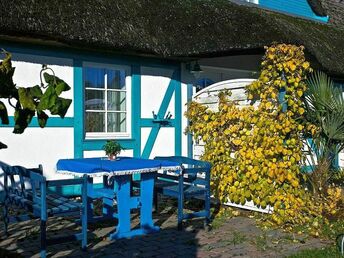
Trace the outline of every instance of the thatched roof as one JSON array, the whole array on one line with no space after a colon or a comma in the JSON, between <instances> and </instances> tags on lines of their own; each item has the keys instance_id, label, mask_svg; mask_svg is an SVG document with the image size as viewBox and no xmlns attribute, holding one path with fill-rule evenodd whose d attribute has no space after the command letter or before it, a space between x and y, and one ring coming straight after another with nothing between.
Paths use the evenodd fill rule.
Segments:
<instances>
[{"instance_id":1,"label":"thatched roof","mask_svg":"<svg viewBox=\"0 0 344 258\"><path fill-rule=\"evenodd\" d=\"M342 0L319 0L317 1L321 2L322 6L329 17L329 23L335 26L344 28L344 1Z\"/></svg>"},{"instance_id":2,"label":"thatched roof","mask_svg":"<svg viewBox=\"0 0 344 258\"><path fill-rule=\"evenodd\" d=\"M46 39L61 43L68 46L129 52L135 54L145 54L167 58L177 58L211 56L232 54L238 51L263 51L263 46L278 42L301 44L305 46L308 52L323 69L335 74L344 75L344 31L323 24L268 11L255 7L238 5L225 0L80 0L76 1L64 0L51 0L47 1L33 0L0 0L0 38L22 39L23 38Z\"/></svg>"}]
</instances>

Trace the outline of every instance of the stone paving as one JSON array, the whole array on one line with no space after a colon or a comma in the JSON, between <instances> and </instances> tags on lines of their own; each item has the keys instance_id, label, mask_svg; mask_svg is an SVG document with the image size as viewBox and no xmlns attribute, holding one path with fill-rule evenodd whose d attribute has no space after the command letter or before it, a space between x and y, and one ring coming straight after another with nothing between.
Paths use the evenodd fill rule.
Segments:
<instances>
[{"instance_id":1,"label":"stone paving","mask_svg":"<svg viewBox=\"0 0 344 258\"><path fill-rule=\"evenodd\" d=\"M161 231L157 233L128 239L109 241L107 235L115 230L115 222L109 222L89 226L89 243L87 252L81 252L79 242L66 243L48 247L48 257L162 257L166 258L173 257L284 257L304 249L320 248L330 244L329 242L314 238L307 238L303 236L295 235L277 230L263 230L257 227L254 219L243 216L224 219L210 230L204 229L200 220L193 220L187 223L182 231L176 230L176 206L170 206L154 215L156 224L161 227ZM0 248L11 251L13 256L8 255L7 257L39 257L39 220L33 220L10 225L10 238L4 239L3 231L0 232ZM67 235L79 228L73 221L62 218L55 218L48 221L48 236L63 234ZM137 213L133 220L138 223Z\"/></svg>"}]
</instances>

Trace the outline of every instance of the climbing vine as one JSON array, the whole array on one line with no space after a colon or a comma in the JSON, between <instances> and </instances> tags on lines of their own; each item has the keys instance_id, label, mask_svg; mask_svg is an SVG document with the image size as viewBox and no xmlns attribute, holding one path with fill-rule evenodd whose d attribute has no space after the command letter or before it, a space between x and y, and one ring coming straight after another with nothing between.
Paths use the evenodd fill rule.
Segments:
<instances>
[{"instance_id":1,"label":"climbing vine","mask_svg":"<svg viewBox=\"0 0 344 258\"><path fill-rule=\"evenodd\" d=\"M57 115L63 118L65 115L72 101L71 99L66 99L59 96L64 92L70 90L70 86L58 77L45 72L47 70L53 71L45 66L42 67L41 74L44 79L45 83L41 82L41 85L37 85L32 87L18 87L13 81L13 77L15 69L12 65L10 52L3 51L5 58L0 63L0 120L2 124L9 124L8 112L6 106L2 100L7 100L10 106L12 106L14 110L14 128L13 133L22 134L31 122L33 118L36 114L40 128L44 128L49 118L49 113L52 115ZM0 142L0 149L8 147L5 144Z\"/></svg>"},{"instance_id":2,"label":"climbing vine","mask_svg":"<svg viewBox=\"0 0 344 258\"><path fill-rule=\"evenodd\" d=\"M193 134L196 141L202 140L205 144L205 149L202 158L213 163L212 176L212 186L215 196L222 201L230 201L243 204L247 201L253 201L255 205L265 209L269 205L273 210L272 220L278 224L296 224L309 222L322 217L324 202L313 202L310 196L301 185L302 175L300 171L303 158L303 152L302 133L306 130L302 117L305 111L302 98L306 89L305 78L312 70L304 55L304 48L292 45L278 44L267 48L262 63L262 69L258 79L246 87L248 100L258 104L245 107L239 107L237 102L229 100L230 92L223 92L219 94L219 101L218 110L214 111L196 102L189 103L186 115L190 122L189 131ZM333 195L339 194L334 190Z\"/></svg>"}]
</instances>

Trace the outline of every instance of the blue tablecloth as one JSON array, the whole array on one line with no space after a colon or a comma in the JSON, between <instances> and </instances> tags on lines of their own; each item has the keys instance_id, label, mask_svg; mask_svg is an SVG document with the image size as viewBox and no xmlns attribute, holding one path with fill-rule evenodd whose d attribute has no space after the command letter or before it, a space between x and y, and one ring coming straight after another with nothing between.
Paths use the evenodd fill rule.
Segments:
<instances>
[{"instance_id":1,"label":"blue tablecloth","mask_svg":"<svg viewBox=\"0 0 344 258\"><path fill-rule=\"evenodd\" d=\"M86 175L93 176L114 175L112 176L152 172L156 172L160 169L179 170L180 166L178 163L169 161L144 159L125 157L120 157L116 160L112 161L105 158L91 158L69 159L62 159L58 161L57 166L57 172L59 173L70 174L78 176Z\"/></svg>"}]
</instances>

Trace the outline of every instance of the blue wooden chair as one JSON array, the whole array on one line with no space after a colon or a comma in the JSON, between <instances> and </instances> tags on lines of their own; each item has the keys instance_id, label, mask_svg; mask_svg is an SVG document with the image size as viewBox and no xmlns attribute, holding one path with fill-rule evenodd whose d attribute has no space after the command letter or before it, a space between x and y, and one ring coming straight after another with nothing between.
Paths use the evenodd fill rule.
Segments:
<instances>
[{"instance_id":1,"label":"blue wooden chair","mask_svg":"<svg viewBox=\"0 0 344 258\"><path fill-rule=\"evenodd\" d=\"M34 218L40 218L40 229L41 257L46 257L46 246L69 241L81 240L82 244L82 249L85 250L87 245L87 212L86 208L87 196L87 178L76 179L58 180L47 181L43 175L42 166L39 166L39 168L29 169L19 166L11 166L1 163L0 165L4 172L4 214L5 234L8 235L8 224L14 222L22 221ZM80 216L81 213L82 232L77 234L66 237L46 238L46 230L47 218L53 216ZM48 190L52 187L59 187L64 185L81 185L82 191L82 203L71 200ZM8 211L10 206L14 206L28 212L21 216L10 216Z\"/></svg>"},{"instance_id":2,"label":"blue wooden chair","mask_svg":"<svg viewBox=\"0 0 344 258\"><path fill-rule=\"evenodd\" d=\"M172 156L170 157L155 157L155 159L163 160L167 160L180 163L182 168L181 171L172 172L163 170L162 172L157 174L155 185L154 199L155 201L155 207L157 207L157 193L179 199L178 200L178 230L182 229L182 220L198 217L205 217L205 224L208 225L210 221L210 175L211 167L210 163L180 156ZM204 200L205 205L204 210L191 213L183 213L184 203L184 199L196 198Z\"/></svg>"}]
</instances>

